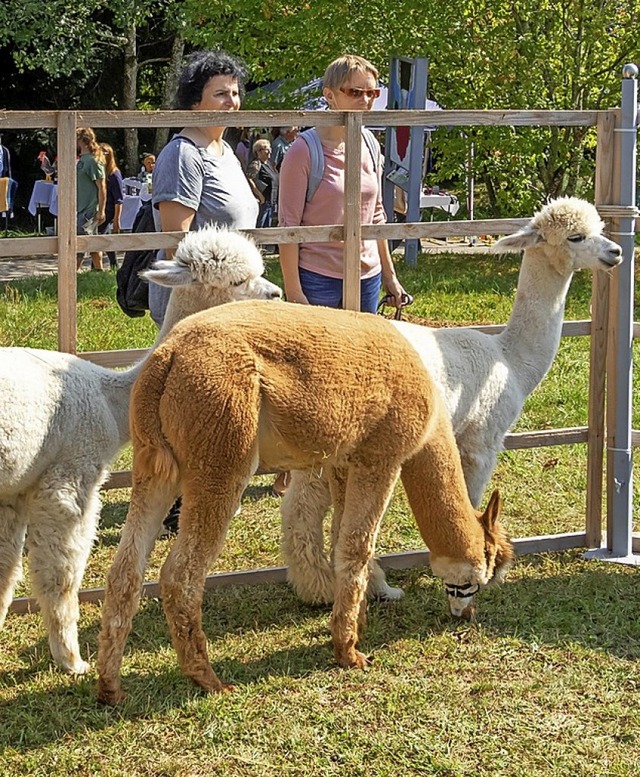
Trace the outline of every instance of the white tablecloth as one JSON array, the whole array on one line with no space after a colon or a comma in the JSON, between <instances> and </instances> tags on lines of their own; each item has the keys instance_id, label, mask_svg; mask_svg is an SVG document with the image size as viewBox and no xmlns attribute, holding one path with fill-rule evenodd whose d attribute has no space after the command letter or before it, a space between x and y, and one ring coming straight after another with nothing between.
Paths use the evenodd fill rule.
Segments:
<instances>
[{"instance_id":1,"label":"white tablecloth","mask_svg":"<svg viewBox=\"0 0 640 777\"><path fill-rule=\"evenodd\" d=\"M43 180L39 180L35 182L28 208L29 212L35 216L38 208L47 208L52 215L57 217L58 213L58 186L52 183ZM131 230L133 225L134 220L142 202L149 199L151 195L145 192L139 196L125 195L123 200L123 204L121 218L121 230Z\"/></svg>"},{"instance_id":2,"label":"white tablecloth","mask_svg":"<svg viewBox=\"0 0 640 777\"><path fill-rule=\"evenodd\" d=\"M125 194L123 199L122 210L120 220L120 224L121 230L128 231L132 229L134 220L142 202L142 198L139 196L127 195Z\"/></svg>"},{"instance_id":3,"label":"white tablecloth","mask_svg":"<svg viewBox=\"0 0 640 777\"><path fill-rule=\"evenodd\" d=\"M51 182L43 180L37 180L34 185L28 207L30 213L35 216L37 213L38 208L47 208L53 216L57 216L58 212L58 195L57 186Z\"/></svg>"},{"instance_id":4,"label":"white tablecloth","mask_svg":"<svg viewBox=\"0 0 640 777\"><path fill-rule=\"evenodd\" d=\"M459 203L456 195L429 194L422 192L420 199L420 208L437 208L446 212L451 216L455 216L459 209Z\"/></svg>"}]
</instances>

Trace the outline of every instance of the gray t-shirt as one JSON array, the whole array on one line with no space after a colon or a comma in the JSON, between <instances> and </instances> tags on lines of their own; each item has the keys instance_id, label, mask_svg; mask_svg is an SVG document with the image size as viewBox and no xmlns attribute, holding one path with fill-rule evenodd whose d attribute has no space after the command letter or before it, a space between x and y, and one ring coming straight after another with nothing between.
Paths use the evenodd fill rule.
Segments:
<instances>
[{"instance_id":1,"label":"gray t-shirt","mask_svg":"<svg viewBox=\"0 0 640 777\"><path fill-rule=\"evenodd\" d=\"M196 212L190 230L195 230L209 224L225 225L237 229L250 229L256 226L259 206L250 188L239 161L228 144L223 141L223 155L215 156L181 135L176 135L163 149L157 159L153 174L153 200L156 231L161 231L158 203L165 201L179 202ZM152 319L160 326L164 317L170 293L170 289L151 283L149 287L149 299ZM164 250L158 252L158 259L164 258Z\"/></svg>"}]
</instances>

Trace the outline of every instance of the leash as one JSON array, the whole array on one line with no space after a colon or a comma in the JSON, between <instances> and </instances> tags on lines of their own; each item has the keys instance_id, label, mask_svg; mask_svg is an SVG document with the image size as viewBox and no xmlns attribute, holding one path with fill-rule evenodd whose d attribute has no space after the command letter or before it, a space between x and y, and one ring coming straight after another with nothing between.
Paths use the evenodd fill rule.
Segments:
<instances>
[{"instance_id":1,"label":"leash","mask_svg":"<svg viewBox=\"0 0 640 777\"><path fill-rule=\"evenodd\" d=\"M388 306L393 306L395 311L392 317L396 320L402 320L402 309L413 303L414 299L411 295L406 293L402 295L401 306L396 308L396 307L392 305L393 295L389 294L385 295L380 301L377 308L377 314L386 316L384 308Z\"/></svg>"}]
</instances>

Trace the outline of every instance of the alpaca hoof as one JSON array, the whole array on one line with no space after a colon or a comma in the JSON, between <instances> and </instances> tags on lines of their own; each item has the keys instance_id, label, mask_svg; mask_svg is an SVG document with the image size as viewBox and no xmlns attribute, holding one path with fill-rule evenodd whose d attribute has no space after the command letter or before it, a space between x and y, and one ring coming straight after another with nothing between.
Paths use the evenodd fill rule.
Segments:
<instances>
[{"instance_id":1,"label":"alpaca hoof","mask_svg":"<svg viewBox=\"0 0 640 777\"><path fill-rule=\"evenodd\" d=\"M203 686L205 691L209 694L212 695L222 694L234 692L236 690L236 686L230 683L218 682L220 683L209 685L211 686L205 687Z\"/></svg>"},{"instance_id":2,"label":"alpaca hoof","mask_svg":"<svg viewBox=\"0 0 640 777\"><path fill-rule=\"evenodd\" d=\"M125 699L125 695L119 687L108 687L99 680L97 692L97 699L99 703L110 706L114 706L120 703Z\"/></svg>"},{"instance_id":3,"label":"alpaca hoof","mask_svg":"<svg viewBox=\"0 0 640 777\"><path fill-rule=\"evenodd\" d=\"M83 675L87 673L91 670L91 664L80 659L68 667L63 668L65 669L63 670L69 674L79 676Z\"/></svg>"},{"instance_id":4,"label":"alpaca hoof","mask_svg":"<svg viewBox=\"0 0 640 777\"><path fill-rule=\"evenodd\" d=\"M294 579L290 574L290 566L289 569L288 581L293 588L295 593L301 601L308 605L317 606L332 605L334 601L334 595L335 581L332 575L328 576L315 577L314 579L308 579L303 582L298 579Z\"/></svg>"},{"instance_id":5,"label":"alpaca hoof","mask_svg":"<svg viewBox=\"0 0 640 777\"><path fill-rule=\"evenodd\" d=\"M364 669L371 664L371 659L359 651L355 651L354 662L352 666L358 669Z\"/></svg>"},{"instance_id":6,"label":"alpaca hoof","mask_svg":"<svg viewBox=\"0 0 640 777\"><path fill-rule=\"evenodd\" d=\"M339 656L337 658L339 665L345 668L352 669L364 669L373 662L366 656L362 653L356 650L352 650L348 654Z\"/></svg>"},{"instance_id":7,"label":"alpaca hoof","mask_svg":"<svg viewBox=\"0 0 640 777\"><path fill-rule=\"evenodd\" d=\"M405 594L404 590L398 587L391 587L385 583L383 588L376 589L371 592L371 597L383 602L397 601L403 598Z\"/></svg>"}]
</instances>

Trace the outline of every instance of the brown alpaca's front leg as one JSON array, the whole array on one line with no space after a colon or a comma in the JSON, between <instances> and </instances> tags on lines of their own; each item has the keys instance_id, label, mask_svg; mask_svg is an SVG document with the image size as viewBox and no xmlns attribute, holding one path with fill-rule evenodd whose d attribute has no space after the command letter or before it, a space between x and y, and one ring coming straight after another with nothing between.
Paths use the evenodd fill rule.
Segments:
<instances>
[{"instance_id":1,"label":"brown alpaca's front leg","mask_svg":"<svg viewBox=\"0 0 640 777\"><path fill-rule=\"evenodd\" d=\"M107 577L97 660L97 667L99 676L97 693L99 701L108 704L116 704L124 698L121 688L120 670L126 641L131 629L133 618L139 606L144 571L164 516L175 498L174 490L146 481L141 483L134 483L130 508L115 558Z\"/></svg>"},{"instance_id":2,"label":"brown alpaca's front leg","mask_svg":"<svg viewBox=\"0 0 640 777\"><path fill-rule=\"evenodd\" d=\"M365 595L367 587L368 565L373 555L375 539L380 522L390 499L398 474L398 470L384 472L381 468L371 468L355 465L349 468L346 482L338 477L333 478L331 485L336 509L343 505L341 522L334 549L334 561L336 576L336 591L331 623L334 651L337 662L344 667L364 668L368 662L366 656L357 650L360 631L364 626L366 618L366 604Z\"/></svg>"}]
</instances>

